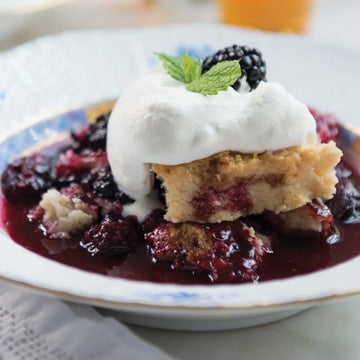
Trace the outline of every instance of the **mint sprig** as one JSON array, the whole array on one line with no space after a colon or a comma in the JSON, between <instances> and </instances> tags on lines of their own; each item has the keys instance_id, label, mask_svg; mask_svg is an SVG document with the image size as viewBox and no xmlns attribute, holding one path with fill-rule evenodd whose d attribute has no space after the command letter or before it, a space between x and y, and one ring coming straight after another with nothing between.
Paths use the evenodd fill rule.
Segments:
<instances>
[{"instance_id":1,"label":"mint sprig","mask_svg":"<svg viewBox=\"0 0 360 360\"><path fill-rule=\"evenodd\" d=\"M200 59L196 58L193 56L188 56L186 51L181 58L184 67L185 73L185 83L189 84L199 79L201 76L202 71Z\"/></svg>"},{"instance_id":2,"label":"mint sprig","mask_svg":"<svg viewBox=\"0 0 360 360\"><path fill-rule=\"evenodd\" d=\"M160 59L163 63L163 66L170 76L179 81L185 83L190 83L193 81L198 79L201 75L202 68L201 70L200 60L193 56L188 56L187 51L180 57L175 57L168 55L164 53L155 53Z\"/></svg>"},{"instance_id":3,"label":"mint sprig","mask_svg":"<svg viewBox=\"0 0 360 360\"><path fill-rule=\"evenodd\" d=\"M240 61L235 60L231 61L225 61L218 63L214 66L207 72L203 74L200 78L192 82L186 86L187 90L200 93L204 95L216 95L220 91L226 91L228 87L232 85L240 78L241 74L241 70L239 62Z\"/></svg>"},{"instance_id":4,"label":"mint sprig","mask_svg":"<svg viewBox=\"0 0 360 360\"><path fill-rule=\"evenodd\" d=\"M189 56L186 52L180 57L175 57L162 53L156 53L162 62L164 68L170 76L179 81L187 84L186 89L189 91L200 93L204 95L216 95L218 91L227 90L227 88L235 83L241 77L241 70L239 62L237 60L231 61L225 61L218 63L207 72L202 75L201 61L193 56Z\"/></svg>"}]
</instances>

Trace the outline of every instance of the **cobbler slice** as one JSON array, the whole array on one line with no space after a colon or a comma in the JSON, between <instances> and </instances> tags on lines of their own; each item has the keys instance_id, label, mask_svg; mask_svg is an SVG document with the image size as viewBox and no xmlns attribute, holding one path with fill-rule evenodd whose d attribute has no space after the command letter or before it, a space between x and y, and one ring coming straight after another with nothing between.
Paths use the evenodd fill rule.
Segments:
<instances>
[{"instance_id":1,"label":"cobbler slice","mask_svg":"<svg viewBox=\"0 0 360 360\"><path fill-rule=\"evenodd\" d=\"M166 201L168 209L165 219L175 223L187 221L193 221L202 223L228 221L234 220L241 216L261 213L266 210L272 211L276 213L289 211L300 207L319 197L329 199L334 193L337 180L334 168L339 161L342 154L333 141L326 144L305 145L259 154L246 154L235 152L225 151L206 158L188 163L172 166L153 164L152 169L163 182L166 192Z\"/></svg>"}]
</instances>

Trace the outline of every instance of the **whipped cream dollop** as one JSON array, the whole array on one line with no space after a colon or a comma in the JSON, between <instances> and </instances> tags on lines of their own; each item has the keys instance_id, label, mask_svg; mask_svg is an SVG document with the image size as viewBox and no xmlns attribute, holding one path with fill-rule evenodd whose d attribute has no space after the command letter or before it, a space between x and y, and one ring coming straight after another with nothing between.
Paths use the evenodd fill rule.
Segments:
<instances>
[{"instance_id":1,"label":"whipped cream dollop","mask_svg":"<svg viewBox=\"0 0 360 360\"><path fill-rule=\"evenodd\" d=\"M276 150L302 144L316 142L316 124L307 107L287 92L280 84L261 82L256 89L248 93L238 93L231 87L226 91L220 91L217 95L207 96L185 90L186 85L172 78L161 68L157 68L133 83L123 94L117 102L109 119L107 141L107 149L110 165L116 182L121 190L136 199L140 199L150 193L152 189L153 175L150 170L150 163L169 165L185 163L210 156L218 152L230 150L246 153L257 153Z\"/></svg>"}]
</instances>

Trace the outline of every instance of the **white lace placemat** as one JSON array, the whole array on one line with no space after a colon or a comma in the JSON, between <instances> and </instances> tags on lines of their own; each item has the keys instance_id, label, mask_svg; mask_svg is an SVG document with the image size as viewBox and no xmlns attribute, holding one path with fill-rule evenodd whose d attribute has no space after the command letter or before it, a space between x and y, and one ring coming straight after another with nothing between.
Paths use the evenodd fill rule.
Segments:
<instances>
[{"instance_id":1,"label":"white lace placemat","mask_svg":"<svg viewBox=\"0 0 360 360\"><path fill-rule=\"evenodd\" d=\"M171 360L169 356L142 340L131 332L128 328L112 318L106 318L97 313L92 307L88 306L73 304L33 294L23 290L16 289L0 283L0 360L7 360L134 360L138 359L157 360Z\"/></svg>"}]
</instances>

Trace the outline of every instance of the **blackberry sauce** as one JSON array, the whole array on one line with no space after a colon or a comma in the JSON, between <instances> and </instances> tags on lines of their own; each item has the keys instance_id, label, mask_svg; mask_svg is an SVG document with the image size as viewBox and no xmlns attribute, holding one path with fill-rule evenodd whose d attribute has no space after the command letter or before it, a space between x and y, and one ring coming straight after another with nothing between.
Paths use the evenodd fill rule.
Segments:
<instances>
[{"instance_id":1,"label":"blackberry sauce","mask_svg":"<svg viewBox=\"0 0 360 360\"><path fill-rule=\"evenodd\" d=\"M0 224L15 242L31 251L60 263L84 270L109 276L156 282L186 284L212 284L213 280L206 271L199 271L176 269L173 262L163 260L155 262L150 244L144 240L140 225L132 218L122 218L121 213L122 205L134 201L117 189L108 165L105 149L106 133L105 128L107 116L99 118L96 124L75 134L68 142L56 144L37 153L8 165L2 176L2 191L5 196L0 195ZM258 277L250 281L264 281L290 277L323 269L348 260L360 254L360 179L356 179L342 163L337 169L339 180L336 197L327 203L336 219L333 224L334 232L328 236L318 236L313 233L295 233L284 235L272 232L260 220L258 224L272 240L271 251L266 252L257 269ZM110 202L112 210L100 219L90 230L74 235L69 239L55 239L48 236L42 227L41 221L34 221L33 216L42 216L33 212L41 198L41 194L51 187L72 192L78 191L81 196L88 197L100 213ZM318 134L323 142L336 139L337 134L333 119L312 111L318 125ZM156 227L163 217L152 218L148 226ZM100 162L102 167L95 172L91 172L88 167ZM234 281L223 280L217 283L249 281L250 280ZM241 187L239 191L231 196L242 196ZM233 245L237 246L236 233L231 233L235 238ZM230 264L233 259L230 254L226 260ZM70 184L79 184L72 188L67 188ZM119 242L114 242L114 236L118 236ZM89 247L95 248L95 252L89 251ZM221 223L216 228L221 232ZM128 236L132 237L131 242L127 242ZM62 162L59 166L59 158Z\"/></svg>"},{"instance_id":2,"label":"blackberry sauce","mask_svg":"<svg viewBox=\"0 0 360 360\"><path fill-rule=\"evenodd\" d=\"M22 205L18 203L10 203L1 198L0 203L3 213L3 226L11 238L16 242L27 249L48 258L64 264L84 270L111 276L125 278L133 280L186 284L211 284L210 280L205 273L200 273L184 270L176 270L172 268L171 263L161 261L154 263L145 244L134 252L127 255L108 256L102 255L93 256L85 249L79 245L79 237L74 237L69 241L74 244L74 248L64 250L57 254L51 254L43 244L44 238L39 232L35 223L28 222L27 213L31 205ZM258 269L259 281L284 278L308 273L326 268L348 260L360 254L360 218L358 223L344 223L335 221L335 225L340 234L340 239L332 245L330 241L314 238L299 239L279 238L277 244L273 247L273 254L266 254Z\"/></svg>"}]
</instances>

